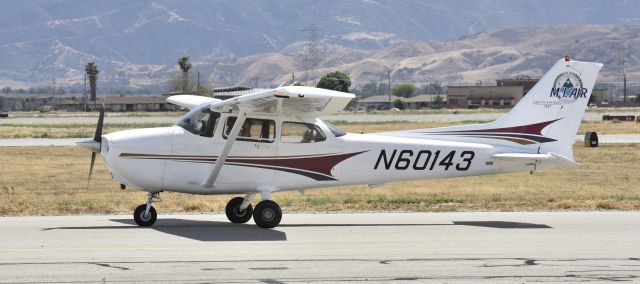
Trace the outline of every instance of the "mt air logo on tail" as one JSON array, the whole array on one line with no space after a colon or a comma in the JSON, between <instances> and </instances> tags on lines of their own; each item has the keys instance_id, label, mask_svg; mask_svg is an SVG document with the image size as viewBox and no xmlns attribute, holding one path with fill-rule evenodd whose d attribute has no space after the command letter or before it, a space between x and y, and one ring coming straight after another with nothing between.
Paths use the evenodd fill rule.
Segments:
<instances>
[{"instance_id":1,"label":"mt air logo on tail","mask_svg":"<svg viewBox=\"0 0 640 284\"><path fill-rule=\"evenodd\" d=\"M555 80L549 96L551 98L558 98L560 102L564 104L568 104L573 103L582 98L586 98L586 94L588 93L587 89L583 87L583 83L580 77L576 73L570 72L564 72L559 75Z\"/></svg>"}]
</instances>

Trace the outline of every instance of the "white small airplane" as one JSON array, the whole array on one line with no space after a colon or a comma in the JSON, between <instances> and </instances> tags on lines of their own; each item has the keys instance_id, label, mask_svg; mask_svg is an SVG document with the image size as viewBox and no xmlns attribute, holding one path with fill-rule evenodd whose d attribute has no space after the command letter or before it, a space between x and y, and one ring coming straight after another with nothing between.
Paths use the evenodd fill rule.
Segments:
<instances>
[{"instance_id":1,"label":"white small airplane","mask_svg":"<svg viewBox=\"0 0 640 284\"><path fill-rule=\"evenodd\" d=\"M225 100L189 95L169 96L168 102L190 109L174 126L168 127L128 130L102 135L104 110L100 114L94 138L77 144L92 150L90 178L97 152L102 156L113 178L122 188L129 187L148 192L148 201L135 209L134 220L139 226L152 226L158 216L152 204L163 190L195 194L242 194L246 196L231 199L226 206L226 215L232 223L246 223L252 218L261 228L273 228L281 222L282 214L279 205L271 199L274 192L362 184L373 186L391 182L494 174L525 171L531 172L552 167L577 165L573 158L572 145L592 90L602 64L573 61L568 56L563 60L559 60L509 113L498 120L485 124L364 134L347 133L317 117L340 111L354 98L353 94L310 87L287 86L249 94ZM254 208L251 203L258 193L262 199Z\"/></svg>"}]
</instances>

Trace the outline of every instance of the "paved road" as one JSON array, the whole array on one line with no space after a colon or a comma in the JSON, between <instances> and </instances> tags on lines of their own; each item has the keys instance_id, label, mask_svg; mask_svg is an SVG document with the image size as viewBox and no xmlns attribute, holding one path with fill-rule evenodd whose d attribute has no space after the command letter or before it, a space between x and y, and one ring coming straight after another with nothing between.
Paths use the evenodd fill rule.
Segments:
<instances>
[{"instance_id":1,"label":"paved road","mask_svg":"<svg viewBox=\"0 0 640 284\"><path fill-rule=\"evenodd\" d=\"M20 138L18 139L0 139L0 147L21 147L44 146L73 146L76 142L89 139L91 138Z\"/></svg>"},{"instance_id":2,"label":"paved road","mask_svg":"<svg viewBox=\"0 0 640 284\"><path fill-rule=\"evenodd\" d=\"M489 121L497 119L505 115L507 113L482 113L460 114L416 114L374 115L367 115L363 113L362 114L332 115L322 117L323 120L334 121L340 120L350 122L375 122L398 121ZM613 115L640 115L640 111L626 111L622 112L596 113L586 112L583 117L583 121L601 121L604 114Z\"/></svg>"},{"instance_id":3,"label":"paved road","mask_svg":"<svg viewBox=\"0 0 640 284\"><path fill-rule=\"evenodd\" d=\"M640 134L613 134L603 135L599 134L598 137L599 143L606 143L604 144L613 143L640 143ZM584 140L584 135L576 135L575 141L578 142L583 142Z\"/></svg>"},{"instance_id":4,"label":"paved road","mask_svg":"<svg viewBox=\"0 0 640 284\"><path fill-rule=\"evenodd\" d=\"M89 138L68 138L63 139L47 138L22 138L20 139L0 139L0 147L41 146L72 146L79 141L89 139ZM599 135L599 143L640 143L640 134L625 134L621 135ZM584 141L584 135L578 135L574 138L576 142L580 142Z\"/></svg>"},{"instance_id":5,"label":"paved road","mask_svg":"<svg viewBox=\"0 0 640 284\"><path fill-rule=\"evenodd\" d=\"M0 217L0 282L67 283L78 281L171 283L178 282L269 283L330 282L336 281L417 282L533 282L640 281L640 212L543 212L501 213L470 212L466 213L385 213L337 214L286 214L280 227L270 230L260 229L251 224L241 225L227 223L223 215L162 215L154 228L140 228L132 224L129 216Z\"/></svg>"},{"instance_id":6,"label":"paved road","mask_svg":"<svg viewBox=\"0 0 640 284\"><path fill-rule=\"evenodd\" d=\"M487 121L494 120L505 115L505 113L483 113L461 114L402 114L368 115L360 112L359 114L330 115L322 117L322 119L330 121L365 122L409 121ZM97 123L97 114L95 117L55 118L14 118L0 119L0 125L5 124L19 124L32 123L41 124L45 123L50 124L93 124ZM107 112L105 123L163 123L174 124L179 117L110 117ZM640 115L640 111L615 111L617 112L597 113L588 112L584 114L583 120L590 121L602 121L602 114L617 115Z\"/></svg>"},{"instance_id":7,"label":"paved road","mask_svg":"<svg viewBox=\"0 0 640 284\"><path fill-rule=\"evenodd\" d=\"M69 117L29 118L10 118L0 119L0 126L3 124L97 124L98 116L96 113L95 117ZM105 123L131 123L129 124L138 123L165 123L172 124L176 122L179 117L109 117L108 112L105 117Z\"/></svg>"}]
</instances>

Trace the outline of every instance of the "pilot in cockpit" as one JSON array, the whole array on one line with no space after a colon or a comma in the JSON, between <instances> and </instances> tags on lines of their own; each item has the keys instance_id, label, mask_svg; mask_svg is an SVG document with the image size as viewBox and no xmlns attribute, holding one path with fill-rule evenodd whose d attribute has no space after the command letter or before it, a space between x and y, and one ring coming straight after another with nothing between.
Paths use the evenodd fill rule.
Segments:
<instances>
[{"instance_id":1,"label":"pilot in cockpit","mask_svg":"<svg viewBox=\"0 0 640 284\"><path fill-rule=\"evenodd\" d=\"M251 122L247 120L245 120L240 131L239 136L244 137L251 137Z\"/></svg>"}]
</instances>

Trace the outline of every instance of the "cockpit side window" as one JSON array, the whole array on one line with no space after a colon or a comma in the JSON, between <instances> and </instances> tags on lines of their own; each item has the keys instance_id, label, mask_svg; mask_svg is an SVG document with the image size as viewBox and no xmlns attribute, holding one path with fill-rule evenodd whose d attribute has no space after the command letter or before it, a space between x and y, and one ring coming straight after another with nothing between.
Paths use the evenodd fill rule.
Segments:
<instances>
[{"instance_id":1,"label":"cockpit side window","mask_svg":"<svg viewBox=\"0 0 640 284\"><path fill-rule=\"evenodd\" d=\"M286 122L286 121L282 123L281 132L281 142L286 143L309 143L320 142L326 140L326 137L323 131L317 125L308 123L294 122Z\"/></svg>"},{"instance_id":2,"label":"cockpit side window","mask_svg":"<svg viewBox=\"0 0 640 284\"><path fill-rule=\"evenodd\" d=\"M213 137L218 121L220 117L220 113L211 111L207 106L198 111L195 111L188 115L182 118L177 124L179 126L183 128L193 134L205 137Z\"/></svg>"},{"instance_id":3,"label":"cockpit side window","mask_svg":"<svg viewBox=\"0 0 640 284\"><path fill-rule=\"evenodd\" d=\"M275 140L275 123L273 120L265 119L250 118L246 118L243 124L239 134L237 140L242 141L251 141L271 143ZM228 117L226 121L223 136L226 139L229 135L232 129L237 118L235 117Z\"/></svg>"}]
</instances>

